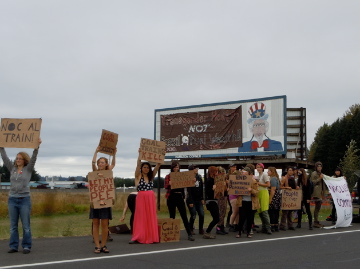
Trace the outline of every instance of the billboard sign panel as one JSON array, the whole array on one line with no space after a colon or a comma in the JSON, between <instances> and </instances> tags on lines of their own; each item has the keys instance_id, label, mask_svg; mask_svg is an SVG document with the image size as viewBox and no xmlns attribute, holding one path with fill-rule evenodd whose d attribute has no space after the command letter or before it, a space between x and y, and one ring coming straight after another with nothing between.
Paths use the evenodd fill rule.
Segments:
<instances>
[{"instance_id":1,"label":"billboard sign panel","mask_svg":"<svg viewBox=\"0 0 360 269\"><path fill-rule=\"evenodd\" d=\"M166 142L166 158L201 158L210 157L264 155L286 154L286 96L272 97L240 101L163 109L159 109L155 110L155 139Z\"/></svg>"}]
</instances>

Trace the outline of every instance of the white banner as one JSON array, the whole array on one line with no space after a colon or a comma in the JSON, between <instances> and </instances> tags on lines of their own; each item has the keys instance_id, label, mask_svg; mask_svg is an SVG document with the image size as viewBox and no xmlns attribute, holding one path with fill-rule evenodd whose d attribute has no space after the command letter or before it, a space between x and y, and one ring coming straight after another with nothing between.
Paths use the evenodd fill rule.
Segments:
<instances>
[{"instance_id":1,"label":"white banner","mask_svg":"<svg viewBox=\"0 0 360 269\"><path fill-rule=\"evenodd\" d=\"M351 226L353 213L352 201L350 192L346 181L343 177L335 178L324 175L324 180L329 190L336 208L337 220L336 225L328 228L347 227Z\"/></svg>"}]
</instances>

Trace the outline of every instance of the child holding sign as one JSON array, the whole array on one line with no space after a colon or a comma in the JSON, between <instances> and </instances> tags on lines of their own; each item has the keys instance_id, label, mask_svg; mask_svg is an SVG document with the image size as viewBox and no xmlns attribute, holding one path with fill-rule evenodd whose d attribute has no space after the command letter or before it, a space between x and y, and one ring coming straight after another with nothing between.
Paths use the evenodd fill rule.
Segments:
<instances>
[{"instance_id":1,"label":"child holding sign","mask_svg":"<svg viewBox=\"0 0 360 269\"><path fill-rule=\"evenodd\" d=\"M112 218L112 211L111 207L107 207L96 209L92 207L90 209L90 214L89 218L92 219L92 227L93 239L96 246L94 253L98 254L102 252L105 253L110 253L105 244L108 238L108 232L109 222ZM116 150L115 152L110 166L106 157L100 157L96 162L97 154L100 150L100 147L97 147L93 157L92 163L92 167L93 171L97 171L112 170L115 166L115 158ZM102 247L100 248L99 234L100 226L101 221L102 241L101 239Z\"/></svg>"}]
</instances>

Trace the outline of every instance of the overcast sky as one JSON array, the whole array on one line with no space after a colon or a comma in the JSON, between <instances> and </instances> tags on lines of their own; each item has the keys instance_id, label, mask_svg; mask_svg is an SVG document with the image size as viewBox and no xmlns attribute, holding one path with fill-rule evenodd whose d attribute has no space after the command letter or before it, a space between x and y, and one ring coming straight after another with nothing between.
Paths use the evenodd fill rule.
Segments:
<instances>
[{"instance_id":1,"label":"overcast sky","mask_svg":"<svg viewBox=\"0 0 360 269\"><path fill-rule=\"evenodd\" d=\"M129 1L113 0L0 0L0 118L42 118L42 143L36 168L41 175L84 176L91 170L91 160L103 128L119 134L117 164L114 170L114 177L133 177L140 138L154 138L154 110L157 109L287 95L287 107L305 107L307 111L307 140L309 148L319 127L325 123L330 124L343 115L350 106L360 102L359 77L360 49L360 1L336 0L297 1L185 0L133 0ZM10 158L14 158L19 149L7 149Z\"/></svg>"}]
</instances>

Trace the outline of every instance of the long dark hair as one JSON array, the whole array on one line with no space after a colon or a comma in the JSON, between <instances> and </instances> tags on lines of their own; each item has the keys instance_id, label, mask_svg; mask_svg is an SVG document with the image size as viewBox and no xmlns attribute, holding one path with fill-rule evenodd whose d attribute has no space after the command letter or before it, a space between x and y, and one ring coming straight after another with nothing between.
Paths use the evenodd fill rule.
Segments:
<instances>
[{"instance_id":1,"label":"long dark hair","mask_svg":"<svg viewBox=\"0 0 360 269\"><path fill-rule=\"evenodd\" d=\"M148 177L149 182L153 180L153 171L149 162L142 162L141 165L140 169L141 173L143 173L142 170L142 169L144 165L148 165L149 167L149 171L147 175Z\"/></svg>"},{"instance_id":2,"label":"long dark hair","mask_svg":"<svg viewBox=\"0 0 360 269\"><path fill-rule=\"evenodd\" d=\"M171 172L174 172L174 168L179 165L180 168L180 165L178 161L174 160L173 160L171 164Z\"/></svg>"},{"instance_id":3,"label":"long dark hair","mask_svg":"<svg viewBox=\"0 0 360 269\"><path fill-rule=\"evenodd\" d=\"M338 171L341 173L339 174L341 175L337 176L336 173L334 173L334 175L335 177L343 177L343 175L342 171L340 167L338 167L334 170L336 171L334 172Z\"/></svg>"},{"instance_id":4,"label":"long dark hair","mask_svg":"<svg viewBox=\"0 0 360 269\"><path fill-rule=\"evenodd\" d=\"M303 186L307 186L308 182L308 178L306 173L304 169L305 168L301 168L297 171L301 171L302 175L301 173L301 176L297 175L299 176L298 179L299 183L301 180L301 183Z\"/></svg>"}]
</instances>

